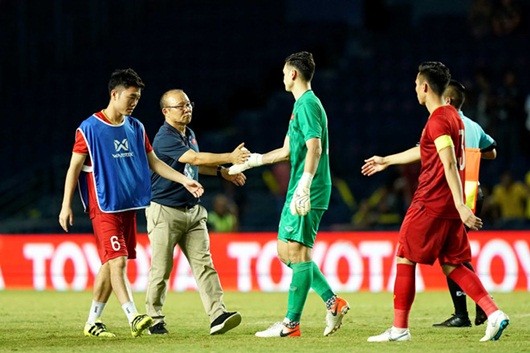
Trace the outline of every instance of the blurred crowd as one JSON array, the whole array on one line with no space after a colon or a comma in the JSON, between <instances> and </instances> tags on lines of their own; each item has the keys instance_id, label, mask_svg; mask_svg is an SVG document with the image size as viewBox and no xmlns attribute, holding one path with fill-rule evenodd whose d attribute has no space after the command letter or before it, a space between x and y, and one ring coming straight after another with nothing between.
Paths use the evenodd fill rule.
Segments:
<instances>
[{"instance_id":1,"label":"blurred crowd","mask_svg":"<svg viewBox=\"0 0 530 353\"><path fill-rule=\"evenodd\" d=\"M484 207L479 216L483 218L486 229L522 229L530 227L530 91L526 92L527 86L521 84L516 68L511 66L497 67L478 62L469 79L464 81L466 88L466 102L463 107L464 114L479 123L487 133L495 139L498 153L496 161L482 161L480 179L485 198ZM420 165L408 165L390 168L386 173L385 180L366 196L358 197L349 186L347 181L335 176L331 206L323 221L332 230L379 230L398 229L409 205L416 186ZM468 19L469 35L479 41L487 41L492 38L509 38L520 35L526 20L521 2L514 0L473 0L469 8ZM289 166L281 164L264 171L262 177L269 191L275 197L278 213L282 207L289 175ZM356 168L352 168L352 172L356 172Z\"/></svg>"},{"instance_id":2,"label":"blurred crowd","mask_svg":"<svg viewBox=\"0 0 530 353\"><path fill-rule=\"evenodd\" d=\"M220 151L236 142L246 142L251 150L262 153L272 141L281 143L286 126L283 119L288 113L293 101L282 91L277 93L277 68L271 65L295 46L304 46L315 53L319 69L313 85L328 112L334 189L330 209L323 218L322 229L394 229L399 227L416 185L420 165L389 168L383 175L368 180L360 174L361 161L370 155L397 152L414 144L425 115L416 104L413 90L408 82L408 71L415 69L420 57L444 61L466 88L465 115L478 122L497 143L497 159L481 162L480 181L486 196L486 203L482 213L486 228L530 228L530 82L527 68L530 59L524 46L530 33L529 14L530 2L521 0L476 0L448 2L447 7L438 13L417 1L364 1L373 17L366 14L362 25L343 25L339 23L297 22L285 13L281 2L232 2L256 15L264 25L247 34L239 29L255 19L223 12L228 5L214 2L187 2L183 10L188 11L174 27L174 11L159 12L162 4L144 0L143 7L129 7L121 20L128 23L137 18L150 25L149 32L139 27L132 37L148 46L144 53L152 53L170 40L175 48L189 48L168 53L170 65L160 70L151 55L136 55L133 63L150 81L138 113L151 137L160 122L151 118L153 103L157 104L157 88L178 83L199 96L194 127L205 150ZM4 21L3 26L23 28L29 33L40 33L38 23L30 20L36 12L52 14L55 32L43 31L57 43L55 51L39 50L49 47L50 38L44 37L29 47L21 35L7 47L13 66L1 65L7 73L22 71L20 87L32 86L40 98L33 103L16 107L17 116L4 131L3 163L7 165L0 186L0 216L3 232L47 232L56 230L65 167L71 151L65 141L79 118L91 106L96 106L100 98L81 89L71 90L67 80L57 78L71 74L82 83L98 76L90 70L78 70L89 62L102 62L94 70L106 76L114 63L98 56L104 51L95 49L106 43L109 23L102 21L91 21L90 31L73 25L65 27L76 9L84 9L83 2L64 9L47 6L43 1L44 12L28 6L27 18L13 16L16 22ZM210 213L210 229L214 232L276 230L289 176L289 164L279 164L250 173L247 185L239 190L204 177L207 193L202 200ZM42 113L47 119L38 135L13 123L29 121ZM111 2L100 2L101 9L90 13L92 19L124 9ZM3 80L11 85L3 90L7 102L19 102L19 93L11 80ZM276 36L303 31L307 38L303 43L297 37L274 43ZM115 58L122 48L114 37L110 37L107 55ZM212 45L193 52L196 42L210 42L217 31L220 37ZM25 10L24 2L4 2L2 9ZM225 33L215 25L234 17L238 19ZM81 232L90 229L89 220L79 216L76 227ZM38 88L41 83L60 83L44 93ZM40 153L53 158L39 158L31 144L17 141L29 141L39 146ZM71 102L84 101L74 107L57 100L67 95ZM57 58L63 59L42 69L39 64ZM414 7L421 7L422 15L414 22ZM188 35L171 36L173 32L191 29ZM234 77L247 77L232 85L225 85ZM204 65L212 56L215 52L216 65ZM163 1L168 10L176 4L170 1ZM251 51L240 43L256 44ZM86 61L70 60L68 55L76 56ZM126 49L132 45L126 41L120 44ZM378 22L386 14L384 27ZM70 32L73 41L64 41ZM19 66L28 57L35 59ZM99 55L92 60L87 54ZM0 17L11 14L5 10ZM204 85L205 76L210 84Z\"/></svg>"}]
</instances>

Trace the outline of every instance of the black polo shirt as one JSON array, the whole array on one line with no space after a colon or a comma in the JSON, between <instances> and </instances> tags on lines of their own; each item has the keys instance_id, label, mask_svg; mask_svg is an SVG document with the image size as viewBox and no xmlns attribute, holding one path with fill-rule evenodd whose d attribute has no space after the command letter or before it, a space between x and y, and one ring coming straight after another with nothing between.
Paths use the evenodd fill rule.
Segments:
<instances>
[{"instance_id":1,"label":"black polo shirt","mask_svg":"<svg viewBox=\"0 0 530 353\"><path fill-rule=\"evenodd\" d=\"M190 128L186 127L185 135L183 135L175 128L165 121L157 133L152 144L155 154L163 161L171 167L192 179L198 181L198 167L188 164L179 162L178 159L186 152L191 149L199 153L199 148L194 133ZM164 178L153 172L151 174L152 196L151 200L161 205L173 207L191 207L197 204L200 200L196 198L182 185Z\"/></svg>"}]
</instances>

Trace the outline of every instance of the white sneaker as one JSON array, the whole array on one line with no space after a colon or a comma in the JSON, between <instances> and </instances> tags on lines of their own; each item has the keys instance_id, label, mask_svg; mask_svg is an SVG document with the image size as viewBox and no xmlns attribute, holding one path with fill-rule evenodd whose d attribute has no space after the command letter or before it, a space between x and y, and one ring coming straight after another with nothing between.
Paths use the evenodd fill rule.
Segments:
<instances>
[{"instance_id":1,"label":"white sneaker","mask_svg":"<svg viewBox=\"0 0 530 353\"><path fill-rule=\"evenodd\" d=\"M255 332L255 336L263 338L278 337L298 337L301 335L300 328L299 324L292 328L288 328L285 323L281 322L277 322L272 325L267 329L263 331Z\"/></svg>"},{"instance_id":2,"label":"white sneaker","mask_svg":"<svg viewBox=\"0 0 530 353\"><path fill-rule=\"evenodd\" d=\"M503 311L497 310L488 316L486 328L484 337L480 340L481 342L490 341L494 341L498 340L501 336L504 330L509 324L509 318Z\"/></svg>"},{"instance_id":3,"label":"white sneaker","mask_svg":"<svg viewBox=\"0 0 530 353\"><path fill-rule=\"evenodd\" d=\"M342 324L342 320L344 316L350 309L348 302L340 297L336 297L335 302L327 312L326 317L326 326L324 330L324 336L327 336L335 332L340 328Z\"/></svg>"},{"instance_id":4,"label":"white sneaker","mask_svg":"<svg viewBox=\"0 0 530 353\"><path fill-rule=\"evenodd\" d=\"M369 342L382 342L403 341L407 341L411 340L411 335L409 329L405 329L405 331L397 331L399 330L391 326L391 328L382 333L382 334L374 336L370 336L367 340Z\"/></svg>"}]
</instances>

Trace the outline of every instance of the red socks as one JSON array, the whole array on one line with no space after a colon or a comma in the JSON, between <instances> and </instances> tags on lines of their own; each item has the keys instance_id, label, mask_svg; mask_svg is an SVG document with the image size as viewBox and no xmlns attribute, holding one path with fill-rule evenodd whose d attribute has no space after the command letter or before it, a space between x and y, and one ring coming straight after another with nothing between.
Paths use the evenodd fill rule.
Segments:
<instances>
[{"instance_id":1,"label":"red socks","mask_svg":"<svg viewBox=\"0 0 530 353\"><path fill-rule=\"evenodd\" d=\"M397 264L396 278L394 286L394 321L393 326L397 328L408 328L408 320L410 311L415 295L415 265Z\"/></svg>"},{"instance_id":2,"label":"red socks","mask_svg":"<svg viewBox=\"0 0 530 353\"><path fill-rule=\"evenodd\" d=\"M476 274L464 266L460 265L450 273L448 277L460 286L463 291L481 307L488 316L495 311L499 309L483 286L480 280Z\"/></svg>"}]
</instances>

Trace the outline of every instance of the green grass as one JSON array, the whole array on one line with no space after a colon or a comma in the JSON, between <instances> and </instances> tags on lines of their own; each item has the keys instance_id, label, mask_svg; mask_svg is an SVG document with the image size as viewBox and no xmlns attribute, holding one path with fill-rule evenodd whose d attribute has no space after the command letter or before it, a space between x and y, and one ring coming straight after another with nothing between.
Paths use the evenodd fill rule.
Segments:
<instances>
[{"instance_id":1,"label":"green grass","mask_svg":"<svg viewBox=\"0 0 530 353\"><path fill-rule=\"evenodd\" d=\"M287 352L291 353L334 352L422 352L462 352L471 353L530 352L530 292L494 293L495 300L510 317L511 323L499 342L480 343L479 339L483 336L484 326L461 329L434 329L432 324L448 317L452 310L448 292L430 292L417 294L410 321L413 340L409 342L377 343L366 343L366 337L383 332L392 322L392 295L388 293L343 293L353 309L345 317L343 326L334 336L322 337L325 313L321 301L314 293L310 293L302 320L302 338L262 339L254 337L255 331L264 329L274 322L282 319L286 308L286 293L245 293L225 292L225 301L229 309L241 311L244 320L240 326L224 335L209 336L209 324L197 292L169 293L165 310L170 335L160 337L146 335L132 339L124 314L114 296L109 302L103 318L108 327L119 336L113 339L84 338L82 331L91 299L90 292L41 292L8 290L0 292L0 352L167 352ZM143 309L144 293L136 293L135 298L138 308ZM469 302L473 318L474 314L473 304Z\"/></svg>"}]
</instances>

